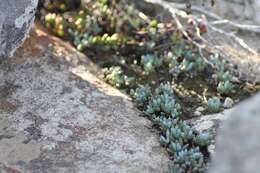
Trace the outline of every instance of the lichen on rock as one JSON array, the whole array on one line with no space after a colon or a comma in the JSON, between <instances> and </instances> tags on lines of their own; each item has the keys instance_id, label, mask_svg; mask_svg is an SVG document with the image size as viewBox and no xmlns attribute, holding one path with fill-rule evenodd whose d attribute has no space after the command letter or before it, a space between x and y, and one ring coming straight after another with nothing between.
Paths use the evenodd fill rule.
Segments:
<instances>
[{"instance_id":1,"label":"lichen on rock","mask_svg":"<svg viewBox=\"0 0 260 173\"><path fill-rule=\"evenodd\" d=\"M29 32L32 24L34 20L34 16L38 2L38 0L7 0L9 1L4 0L0 0L0 57L5 57L12 56L17 47L21 46L20 45L28 35Z\"/></svg>"}]
</instances>

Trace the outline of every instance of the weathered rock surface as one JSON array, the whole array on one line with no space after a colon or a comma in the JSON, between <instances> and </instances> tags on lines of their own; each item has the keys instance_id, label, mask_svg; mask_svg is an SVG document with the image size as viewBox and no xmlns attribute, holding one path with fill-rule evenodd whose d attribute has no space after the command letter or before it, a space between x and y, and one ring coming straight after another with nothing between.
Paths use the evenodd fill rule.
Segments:
<instances>
[{"instance_id":1,"label":"weathered rock surface","mask_svg":"<svg viewBox=\"0 0 260 173\"><path fill-rule=\"evenodd\" d=\"M251 99L241 104L233 111L228 119L224 124L217 137L217 144L215 156L213 157L213 161L210 173L252 173L259 172L260 154L260 140L259 136L260 132L260 106L260 94Z\"/></svg>"},{"instance_id":2,"label":"weathered rock surface","mask_svg":"<svg viewBox=\"0 0 260 173\"><path fill-rule=\"evenodd\" d=\"M212 138L212 142L209 146L208 148L210 153L213 154L215 153L215 140L217 133L217 132L221 127L222 129L223 124L228 118L233 109L227 109L222 112L208 115L203 115L197 118L194 118L188 121L193 124L195 129L200 132L207 132L211 134Z\"/></svg>"},{"instance_id":3,"label":"weathered rock surface","mask_svg":"<svg viewBox=\"0 0 260 173\"><path fill-rule=\"evenodd\" d=\"M198 5L199 7L203 6L204 9L205 7L207 11L213 12L216 14L225 18L242 19L249 20L252 25L252 23L256 24L260 24L260 0L219 0L215 1L215 5L213 6L211 5L211 1L209 0L194 0L190 2L194 5ZM185 2L182 0L165 0L167 1L181 3Z\"/></svg>"},{"instance_id":4,"label":"weathered rock surface","mask_svg":"<svg viewBox=\"0 0 260 173\"><path fill-rule=\"evenodd\" d=\"M38 2L38 0L0 0L0 58L12 55L18 46L22 43L24 39L28 34L34 19L34 16Z\"/></svg>"},{"instance_id":5,"label":"weathered rock surface","mask_svg":"<svg viewBox=\"0 0 260 173\"><path fill-rule=\"evenodd\" d=\"M157 134L150 129L151 123L144 118L138 116L138 112L124 94L103 82L94 76L90 71L95 71L95 67L89 60L66 43L48 35L39 29L34 28L31 38L27 40L12 59L5 60L0 67L0 173L7 173L13 172L40 173L140 173L161 173L166 171L168 167L168 157L164 149L160 147Z\"/></svg>"}]
</instances>

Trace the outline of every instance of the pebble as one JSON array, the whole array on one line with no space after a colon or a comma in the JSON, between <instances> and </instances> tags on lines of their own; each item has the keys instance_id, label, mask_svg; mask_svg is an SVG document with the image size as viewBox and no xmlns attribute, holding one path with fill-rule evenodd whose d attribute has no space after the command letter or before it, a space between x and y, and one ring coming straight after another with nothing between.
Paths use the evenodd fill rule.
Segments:
<instances>
[{"instance_id":1,"label":"pebble","mask_svg":"<svg viewBox=\"0 0 260 173\"><path fill-rule=\"evenodd\" d=\"M197 108L196 111L202 112L206 109L205 108L201 106Z\"/></svg>"},{"instance_id":2,"label":"pebble","mask_svg":"<svg viewBox=\"0 0 260 173\"><path fill-rule=\"evenodd\" d=\"M232 108L234 104L234 102L231 98L227 97L224 102L223 106L225 107L223 108Z\"/></svg>"}]
</instances>

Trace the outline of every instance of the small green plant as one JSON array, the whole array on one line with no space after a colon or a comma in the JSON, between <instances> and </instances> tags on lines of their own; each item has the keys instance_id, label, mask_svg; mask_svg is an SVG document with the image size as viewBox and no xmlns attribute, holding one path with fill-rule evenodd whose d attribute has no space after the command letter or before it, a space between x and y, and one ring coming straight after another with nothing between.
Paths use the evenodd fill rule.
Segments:
<instances>
[{"instance_id":1,"label":"small green plant","mask_svg":"<svg viewBox=\"0 0 260 173\"><path fill-rule=\"evenodd\" d=\"M229 94L233 91L234 87L234 85L229 81L224 81L226 82L221 82L219 83L217 88L218 92L220 92L222 94Z\"/></svg>"},{"instance_id":2,"label":"small green plant","mask_svg":"<svg viewBox=\"0 0 260 173\"><path fill-rule=\"evenodd\" d=\"M90 34L86 33L82 35L80 35L77 31L73 32L72 30L69 30L69 32L72 36L73 35L74 40L73 42L79 51L82 51L86 49L87 48L95 46L95 47L103 50L116 49L122 44L125 42L125 41L122 35L116 33L110 36L107 34L101 35L103 36L97 35L99 36L94 36Z\"/></svg>"},{"instance_id":3,"label":"small green plant","mask_svg":"<svg viewBox=\"0 0 260 173\"><path fill-rule=\"evenodd\" d=\"M110 84L119 88L126 86L127 86L131 85L134 81L135 79L133 77L129 77L123 74L123 72L121 68L122 67L117 66L113 66L109 68L104 68L103 71L104 75L104 79Z\"/></svg>"},{"instance_id":4,"label":"small green plant","mask_svg":"<svg viewBox=\"0 0 260 173\"><path fill-rule=\"evenodd\" d=\"M201 173L205 172L205 165L203 157L203 155L200 151L199 148L194 148L190 149L185 149L179 152L174 155L175 160L174 160L172 169L177 173L184 173L188 172L197 173Z\"/></svg>"},{"instance_id":5,"label":"small green plant","mask_svg":"<svg viewBox=\"0 0 260 173\"><path fill-rule=\"evenodd\" d=\"M146 114L155 116L158 114L170 117L175 117L180 115L180 105L176 102L174 97L173 92L170 86L168 85L161 84L155 91L155 93L149 102L145 111Z\"/></svg>"},{"instance_id":6,"label":"small green plant","mask_svg":"<svg viewBox=\"0 0 260 173\"><path fill-rule=\"evenodd\" d=\"M146 104L147 104L151 96L151 88L147 85L143 86L142 86L138 88L135 90L131 90L131 93L130 93L133 98L135 101L138 107L144 107L145 105Z\"/></svg>"},{"instance_id":7,"label":"small green plant","mask_svg":"<svg viewBox=\"0 0 260 173\"><path fill-rule=\"evenodd\" d=\"M197 144L197 145L202 147L207 146L210 144L210 138L211 138L209 133L202 133L200 134L196 137L195 143Z\"/></svg>"},{"instance_id":8,"label":"small green plant","mask_svg":"<svg viewBox=\"0 0 260 173\"><path fill-rule=\"evenodd\" d=\"M215 97L211 98L207 101L207 107L208 111L213 112L218 112L219 111L221 107L221 103L219 98Z\"/></svg>"},{"instance_id":9,"label":"small green plant","mask_svg":"<svg viewBox=\"0 0 260 173\"><path fill-rule=\"evenodd\" d=\"M195 57L195 55L189 51L184 51L184 50L180 48L176 48L173 52L167 52L164 56L164 61L166 65L170 70L169 70L172 75L177 77L181 74L189 75L193 73L191 72L202 72L207 66L207 65L204 60L200 57Z\"/></svg>"},{"instance_id":10,"label":"small green plant","mask_svg":"<svg viewBox=\"0 0 260 173\"><path fill-rule=\"evenodd\" d=\"M162 63L161 59L159 59L156 55L152 54L145 54L147 55L143 55L141 58L141 63L143 67L145 74L149 74L154 71L156 67L158 67L162 65Z\"/></svg>"},{"instance_id":11,"label":"small green plant","mask_svg":"<svg viewBox=\"0 0 260 173\"><path fill-rule=\"evenodd\" d=\"M231 75L229 71L225 71L221 70L223 71L218 71L217 73L217 77L219 81L230 81L232 76Z\"/></svg>"}]
</instances>

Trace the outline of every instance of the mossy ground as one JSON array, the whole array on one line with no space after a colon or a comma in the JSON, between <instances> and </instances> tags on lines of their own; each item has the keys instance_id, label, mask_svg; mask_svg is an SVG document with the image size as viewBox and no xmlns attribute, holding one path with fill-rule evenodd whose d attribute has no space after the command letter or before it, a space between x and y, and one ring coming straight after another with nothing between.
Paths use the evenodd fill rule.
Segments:
<instances>
[{"instance_id":1,"label":"mossy ground","mask_svg":"<svg viewBox=\"0 0 260 173\"><path fill-rule=\"evenodd\" d=\"M257 91L259 87L247 83L236 77L236 75L230 71L230 66L224 59L213 52L205 51L203 57L197 48L191 43L177 30L174 22L170 23L164 23L158 20L148 17L124 1L112 0L106 0L90 1L86 6L80 6L80 2L71 0L54 1L51 3L48 1L41 1L39 17L43 24L48 28L56 35L71 42L78 50L83 52L95 62L100 67L105 71L100 75L109 83L123 90L130 95L136 90L134 99L141 98L143 105L138 107L147 114L153 120L161 123L155 123L155 127L162 130L161 135L165 143L167 137L167 130L162 127L169 122L178 121L171 124L170 128L176 127L185 133L190 127L182 124L184 120L194 117L194 113L198 107L206 108L202 114L206 114L214 112L218 112L224 109L223 104L226 98L229 97L236 103L248 97ZM203 136L192 131L192 139L181 138L181 142L183 146L188 145L181 152L171 153L171 157L177 162L180 155L191 158L191 153L194 158L198 151L195 149L198 145L204 156L204 162L207 162L209 156L204 144L200 144L205 141ZM181 109L174 113L174 116L181 111L180 119L173 118L166 121L162 116L170 118L167 111L172 102L178 103ZM172 172L202 172L200 161L194 160L195 167L185 165L184 168L172 169ZM153 113L147 113L151 111L148 104L153 105L151 101L158 100L158 96L160 101L164 99L169 99L169 104ZM163 91L164 98L162 95L151 94L165 87L161 84L166 84L171 87L174 96L168 91ZM197 31L204 32L197 25L191 26L187 22L187 27L190 33ZM151 89L150 93L137 92L141 86L149 86ZM209 105L208 100L215 98L221 99L219 105ZM170 151L172 151L172 143L166 144ZM179 139L172 140L178 143ZM211 109L210 106L214 106L215 109Z\"/></svg>"}]
</instances>

